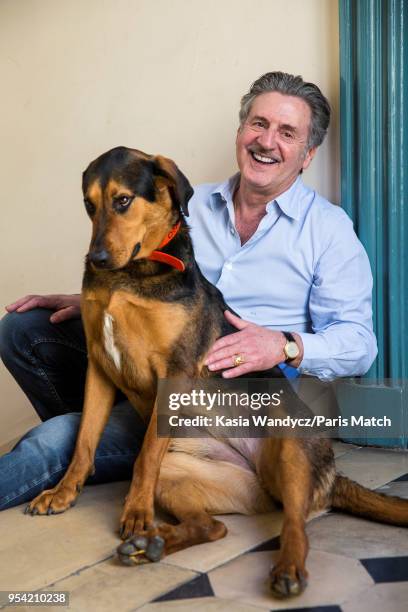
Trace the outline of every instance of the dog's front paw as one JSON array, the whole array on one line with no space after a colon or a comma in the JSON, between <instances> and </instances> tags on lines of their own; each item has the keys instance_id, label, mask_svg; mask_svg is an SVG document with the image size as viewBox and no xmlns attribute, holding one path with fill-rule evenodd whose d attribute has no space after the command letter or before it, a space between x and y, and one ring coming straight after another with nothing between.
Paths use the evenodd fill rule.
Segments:
<instances>
[{"instance_id":1,"label":"dog's front paw","mask_svg":"<svg viewBox=\"0 0 408 612\"><path fill-rule=\"evenodd\" d=\"M307 571L304 569L300 569L293 564L285 566L279 563L272 569L270 575L270 586L273 596L280 598L285 598L299 595L303 592L307 585Z\"/></svg>"},{"instance_id":2,"label":"dog's front paw","mask_svg":"<svg viewBox=\"0 0 408 612\"><path fill-rule=\"evenodd\" d=\"M118 546L117 550L119 559L124 565L137 565L150 562L156 562L160 560L164 553L165 541L161 536L157 535L150 536L148 535L140 535L130 538Z\"/></svg>"},{"instance_id":3,"label":"dog's front paw","mask_svg":"<svg viewBox=\"0 0 408 612\"><path fill-rule=\"evenodd\" d=\"M153 528L154 513L153 509L148 509L144 507L129 505L126 503L120 522L120 527L119 534L122 539L125 540L130 537L147 531Z\"/></svg>"},{"instance_id":4,"label":"dog's front paw","mask_svg":"<svg viewBox=\"0 0 408 612\"><path fill-rule=\"evenodd\" d=\"M43 491L26 506L24 513L34 515L48 515L61 513L75 505L79 493L81 489L80 487L73 489L61 483L52 489Z\"/></svg>"}]
</instances>

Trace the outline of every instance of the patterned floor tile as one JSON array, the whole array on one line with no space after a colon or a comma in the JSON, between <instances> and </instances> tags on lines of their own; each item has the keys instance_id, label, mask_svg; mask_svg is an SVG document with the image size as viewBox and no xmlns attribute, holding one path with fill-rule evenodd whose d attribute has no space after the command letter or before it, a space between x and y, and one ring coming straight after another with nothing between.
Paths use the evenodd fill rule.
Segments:
<instances>
[{"instance_id":1,"label":"patterned floor tile","mask_svg":"<svg viewBox=\"0 0 408 612\"><path fill-rule=\"evenodd\" d=\"M62 514L47 516L30 516L23 513L24 505L1 512L0 533L0 590L23 589L28 590L41 588L60 579L85 566L92 565L112 555L120 542L118 534L119 520L123 505L123 501L128 488L128 483L122 482L85 487L75 507Z\"/></svg>"},{"instance_id":2,"label":"patterned floor tile","mask_svg":"<svg viewBox=\"0 0 408 612\"><path fill-rule=\"evenodd\" d=\"M190 581L181 585L170 591L155 599L154 602L159 602L186 599L207 597L214 596L214 593L208 578L207 574L202 574L197 576Z\"/></svg>"},{"instance_id":3,"label":"patterned floor tile","mask_svg":"<svg viewBox=\"0 0 408 612\"><path fill-rule=\"evenodd\" d=\"M53 590L70 591L70 601L69 610L76 612L111 612L115 610L122 612L132 611L164 593L195 577L194 572L157 563L147 564L136 567L130 567L124 566L114 559L110 559L95 566L87 568L64 579L57 582L53 585Z\"/></svg>"},{"instance_id":4,"label":"patterned floor tile","mask_svg":"<svg viewBox=\"0 0 408 612\"><path fill-rule=\"evenodd\" d=\"M307 525L307 533L309 537L309 544L312 549L328 552L358 559L371 557L394 556L406 554L408 550L408 529L402 527L390 526L334 512L315 520Z\"/></svg>"},{"instance_id":5,"label":"patterned floor tile","mask_svg":"<svg viewBox=\"0 0 408 612\"><path fill-rule=\"evenodd\" d=\"M408 599L408 583L404 583L384 584L379 584L372 587L366 591L359 594L342 605L342 612L406 612Z\"/></svg>"},{"instance_id":6,"label":"patterned floor tile","mask_svg":"<svg viewBox=\"0 0 408 612\"><path fill-rule=\"evenodd\" d=\"M250 550L249 552L275 551L280 549L280 538L281 537L277 536L265 542L258 545Z\"/></svg>"},{"instance_id":7,"label":"patterned floor tile","mask_svg":"<svg viewBox=\"0 0 408 612\"><path fill-rule=\"evenodd\" d=\"M358 561L319 551L310 551L307 566L310 575L309 584L306 590L301 596L285 601L274 599L269 592L268 577L271 562L277 558L277 552L268 552L248 553L229 563L210 572L209 576L212 587L216 596L227 599L233 599L270 610L277 610L302 608L327 605L339 605L355 593L366 589L373 584L373 580Z\"/></svg>"},{"instance_id":8,"label":"patterned floor tile","mask_svg":"<svg viewBox=\"0 0 408 612\"><path fill-rule=\"evenodd\" d=\"M377 491L388 495L401 497L408 500L408 481L402 481L398 479L377 489Z\"/></svg>"},{"instance_id":9,"label":"patterned floor tile","mask_svg":"<svg viewBox=\"0 0 408 612\"><path fill-rule=\"evenodd\" d=\"M387 583L408 581L408 556L398 556L400 557L361 559L360 561L370 575L376 583Z\"/></svg>"},{"instance_id":10,"label":"patterned floor tile","mask_svg":"<svg viewBox=\"0 0 408 612\"><path fill-rule=\"evenodd\" d=\"M370 488L377 488L407 473L408 471L408 453L404 451L391 451L382 449L360 448L340 456L336 461L337 469L343 474Z\"/></svg>"},{"instance_id":11,"label":"patterned floor tile","mask_svg":"<svg viewBox=\"0 0 408 612\"><path fill-rule=\"evenodd\" d=\"M408 481L408 473L405 474L396 479L395 478L395 482Z\"/></svg>"},{"instance_id":12,"label":"patterned floor tile","mask_svg":"<svg viewBox=\"0 0 408 612\"><path fill-rule=\"evenodd\" d=\"M335 605L328 605L326 606L319 606L296 608L291 608L291 612L342 612L342 610L339 606ZM278 612L280 611L275 611Z\"/></svg>"},{"instance_id":13,"label":"patterned floor tile","mask_svg":"<svg viewBox=\"0 0 408 612\"><path fill-rule=\"evenodd\" d=\"M191 612L192 610L195 612L259 612L260 608L251 605L239 602L235 600L228 600L215 597L198 599L188 599L148 604L138 609L138 612Z\"/></svg>"}]
</instances>

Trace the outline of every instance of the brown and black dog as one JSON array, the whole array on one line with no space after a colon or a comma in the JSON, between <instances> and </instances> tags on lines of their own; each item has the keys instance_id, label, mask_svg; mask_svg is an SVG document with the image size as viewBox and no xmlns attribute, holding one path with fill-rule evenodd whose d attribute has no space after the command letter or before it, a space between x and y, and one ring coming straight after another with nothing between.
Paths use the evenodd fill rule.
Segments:
<instances>
[{"instance_id":1,"label":"brown and black dog","mask_svg":"<svg viewBox=\"0 0 408 612\"><path fill-rule=\"evenodd\" d=\"M305 562L308 546L304 523L310 513L331 507L395 525L408 525L408 502L372 492L336 473L330 441L320 438L263 438L245 441L209 438L168 439L158 437L156 394L159 379L183 376L196 378L210 375L204 363L208 351L217 338L233 331L223 314L227 307L220 292L203 277L195 261L188 229L183 217L193 188L171 160L119 146L91 162L83 176L85 205L93 224L93 232L84 275L81 307L86 334L89 361L83 414L73 459L64 477L54 489L43 492L28 505L27 511L32 514L50 514L62 512L72 506L93 468L94 454L114 402L116 389L123 391L148 424L143 447L134 467L134 474L121 518L121 537L128 540L117 548L122 561L131 564L152 560L192 545L219 539L226 535L226 526L212 515L232 513L251 514L271 510L275 499L283 506L284 517L279 558L271 573L271 592L281 597L299 594L306 584ZM178 524L154 524L154 502L178 519ZM267 375L282 375L277 367Z\"/></svg>"}]
</instances>

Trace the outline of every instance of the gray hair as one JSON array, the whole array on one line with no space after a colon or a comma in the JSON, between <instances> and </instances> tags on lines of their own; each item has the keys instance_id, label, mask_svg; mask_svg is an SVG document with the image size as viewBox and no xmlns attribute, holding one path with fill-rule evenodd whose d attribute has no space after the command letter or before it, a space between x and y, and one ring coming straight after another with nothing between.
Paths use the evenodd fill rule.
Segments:
<instances>
[{"instance_id":1,"label":"gray hair","mask_svg":"<svg viewBox=\"0 0 408 612\"><path fill-rule=\"evenodd\" d=\"M308 82L304 82L301 76L295 76L287 73L279 72L270 72L263 75L252 84L249 92L242 97L239 115L240 123L241 127L249 115L253 103L256 97L264 93L274 92L278 92L285 95L296 96L304 100L308 105L311 111L311 122L309 132L307 147L308 149L319 146L323 141L329 125L331 111L329 102L316 85Z\"/></svg>"}]
</instances>

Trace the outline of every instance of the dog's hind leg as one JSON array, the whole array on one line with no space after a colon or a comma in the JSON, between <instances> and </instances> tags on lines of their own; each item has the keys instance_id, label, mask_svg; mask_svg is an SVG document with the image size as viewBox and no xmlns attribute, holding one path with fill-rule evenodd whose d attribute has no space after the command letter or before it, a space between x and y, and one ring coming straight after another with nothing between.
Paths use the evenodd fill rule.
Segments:
<instances>
[{"instance_id":1,"label":"dog's hind leg","mask_svg":"<svg viewBox=\"0 0 408 612\"><path fill-rule=\"evenodd\" d=\"M257 469L260 479L274 498L279 500L283 504L284 520L280 540L280 552L276 565L272 568L270 576L271 580L270 584L273 594L278 597L287 597L300 594L307 584L307 572L305 568L305 562L308 550L308 542L305 530L305 522L311 506L313 491L310 463L297 439L267 439L263 445L257 463Z\"/></svg>"},{"instance_id":2,"label":"dog's hind leg","mask_svg":"<svg viewBox=\"0 0 408 612\"><path fill-rule=\"evenodd\" d=\"M168 452L163 459L156 495L156 499L159 505L179 521L176 525L162 523L152 530L141 533L127 541L118 548L119 557L124 563L133 564L160 559L161 553L168 554L198 544L218 540L226 535L227 529L223 522L215 519L212 515L235 513L251 514L270 510L274 507L270 498L262 489L254 472L225 461L217 461L199 458L183 452Z\"/></svg>"}]
</instances>

